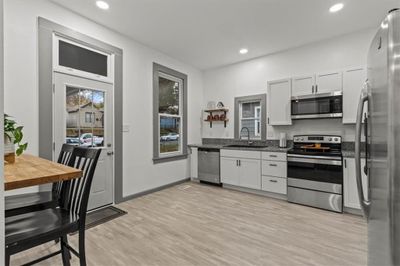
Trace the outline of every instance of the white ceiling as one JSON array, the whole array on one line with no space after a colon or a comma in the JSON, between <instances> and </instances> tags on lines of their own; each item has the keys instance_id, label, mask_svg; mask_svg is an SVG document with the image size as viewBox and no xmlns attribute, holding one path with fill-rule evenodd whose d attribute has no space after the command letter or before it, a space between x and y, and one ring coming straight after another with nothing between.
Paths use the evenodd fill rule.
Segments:
<instances>
[{"instance_id":1,"label":"white ceiling","mask_svg":"<svg viewBox=\"0 0 400 266\"><path fill-rule=\"evenodd\" d=\"M171 56L201 69L206 69L233 63L277 52L309 43L368 28L378 27L389 9L400 6L398 0L106 0L110 5L110 9L106 11L98 9L95 5L95 0L50 0L109 28L110 28ZM344 10L334 14L329 13L329 7L336 2L341 2L345 4ZM250 52L245 55L241 55L237 52L243 47L247 47Z\"/></svg>"}]
</instances>

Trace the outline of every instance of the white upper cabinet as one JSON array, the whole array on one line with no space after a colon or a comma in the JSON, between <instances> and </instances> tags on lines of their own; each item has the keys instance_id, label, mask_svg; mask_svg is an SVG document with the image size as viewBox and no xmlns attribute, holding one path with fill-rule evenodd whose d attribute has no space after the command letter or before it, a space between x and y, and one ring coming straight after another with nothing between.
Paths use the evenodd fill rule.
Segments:
<instances>
[{"instance_id":1,"label":"white upper cabinet","mask_svg":"<svg viewBox=\"0 0 400 266\"><path fill-rule=\"evenodd\" d=\"M314 75L304 76L292 78L292 96L301 96L315 94L329 93L338 91L342 91L343 85L343 76L341 71L334 71L330 72L326 72Z\"/></svg>"},{"instance_id":2,"label":"white upper cabinet","mask_svg":"<svg viewBox=\"0 0 400 266\"><path fill-rule=\"evenodd\" d=\"M323 93L327 93L339 91L342 91L343 84L342 83L342 73L341 71L338 71L334 72L330 72L318 74L316 76L316 83L314 89L314 93L318 94Z\"/></svg>"},{"instance_id":3,"label":"white upper cabinet","mask_svg":"<svg viewBox=\"0 0 400 266\"><path fill-rule=\"evenodd\" d=\"M282 80L272 81L268 82L267 95L267 115L268 119L267 123L270 125L292 125L291 114L291 93L292 83L291 79L284 79Z\"/></svg>"},{"instance_id":4,"label":"white upper cabinet","mask_svg":"<svg viewBox=\"0 0 400 266\"><path fill-rule=\"evenodd\" d=\"M358 103L362 89L367 77L366 70L365 67L355 68L343 71L343 124L352 124L356 123L356 119ZM365 113L367 108L364 108Z\"/></svg>"},{"instance_id":5,"label":"white upper cabinet","mask_svg":"<svg viewBox=\"0 0 400 266\"><path fill-rule=\"evenodd\" d=\"M292 96L296 96L309 95L314 93L315 80L315 76L313 75L309 75L311 76L304 76L292 78L292 87L291 94Z\"/></svg>"}]
</instances>

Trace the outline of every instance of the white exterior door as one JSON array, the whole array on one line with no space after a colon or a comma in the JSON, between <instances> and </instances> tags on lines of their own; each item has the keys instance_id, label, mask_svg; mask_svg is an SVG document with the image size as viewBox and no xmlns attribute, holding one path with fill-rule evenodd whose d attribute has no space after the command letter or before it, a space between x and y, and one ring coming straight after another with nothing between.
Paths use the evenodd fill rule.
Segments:
<instances>
[{"instance_id":1,"label":"white exterior door","mask_svg":"<svg viewBox=\"0 0 400 266\"><path fill-rule=\"evenodd\" d=\"M88 211L97 208L114 203L113 202L113 140L113 85L108 83L55 72L54 75L53 120L54 146L53 155L53 159L57 159L60 150L63 143L79 146L95 147L102 150L95 173L90 194L88 206Z\"/></svg>"}]
</instances>

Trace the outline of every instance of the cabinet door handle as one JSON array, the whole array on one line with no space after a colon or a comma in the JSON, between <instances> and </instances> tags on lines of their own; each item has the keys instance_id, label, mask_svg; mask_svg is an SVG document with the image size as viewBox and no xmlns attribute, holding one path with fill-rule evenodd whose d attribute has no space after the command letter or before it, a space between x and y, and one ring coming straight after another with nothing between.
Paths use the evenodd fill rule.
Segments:
<instances>
[{"instance_id":1,"label":"cabinet door handle","mask_svg":"<svg viewBox=\"0 0 400 266\"><path fill-rule=\"evenodd\" d=\"M268 180L273 183L277 183L277 180L270 180L272 179Z\"/></svg>"},{"instance_id":2,"label":"cabinet door handle","mask_svg":"<svg viewBox=\"0 0 400 266\"><path fill-rule=\"evenodd\" d=\"M318 85L316 85L315 88L315 93L319 92L318 91Z\"/></svg>"},{"instance_id":3,"label":"cabinet door handle","mask_svg":"<svg viewBox=\"0 0 400 266\"><path fill-rule=\"evenodd\" d=\"M239 166L238 161L237 159L236 162L236 166Z\"/></svg>"},{"instance_id":4,"label":"cabinet door handle","mask_svg":"<svg viewBox=\"0 0 400 266\"><path fill-rule=\"evenodd\" d=\"M277 164L268 164L270 165L268 166L277 167Z\"/></svg>"},{"instance_id":5,"label":"cabinet door handle","mask_svg":"<svg viewBox=\"0 0 400 266\"><path fill-rule=\"evenodd\" d=\"M268 116L267 121L267 123L270 124L270 122L268 121L270 121Z\"/></svg>"},{"instance_id":6,"label":"cabinet door handle","mask_svg":"<svg viewBox=\"0 0 400 266\"><path fill-rule=\"evenodd\" d=\"M239 160L239 166L241 166L241 160Z\"/></svg>"},{"instance_id":7,"label":"cabinet door handle","mask_svg":"<svg viewBox=\"0 0 400 266\"><path fill-rule=\"evenodd\" d=\"M269 155L269 157L276 158L278 156L276 155Z\"/></svg>"},{"instance_id":8,"label":"cabinet door handle","mask_svg":"<svg viewBox=\"0 0 400 266\"><path fill-rule=\"evenodd\" d=\"M344 167L347 168L347 161L348 160L344 159Z\"/></svg>"},{"instance_id":9,"label":"cabinet door handle","mask_svg":"<svg viewBox=\"0 0 400 266\"><path fill-rule=\"evenodd\" d=\"M312 85L312 93L314 93L314 85Z\"/></svg>"}]
</instances>

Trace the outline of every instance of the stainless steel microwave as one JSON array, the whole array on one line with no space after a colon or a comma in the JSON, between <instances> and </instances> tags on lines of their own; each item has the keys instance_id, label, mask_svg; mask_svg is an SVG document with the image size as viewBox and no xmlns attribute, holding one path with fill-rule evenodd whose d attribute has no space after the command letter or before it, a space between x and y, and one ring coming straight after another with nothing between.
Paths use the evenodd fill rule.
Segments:
<instances>
[{"instance_id":1,"label":"stainless steel microwave","mask_svg":"<svg viewBox=\"0 0 400 266\"><path fill-rule=\"evenodd\" d=\"M302 119L325 118L339 118L343 116L343 96L341 91L336 91L338 92L315 94L302 96L291 97L291 119Z\"/></svg>"}]
</instances>

